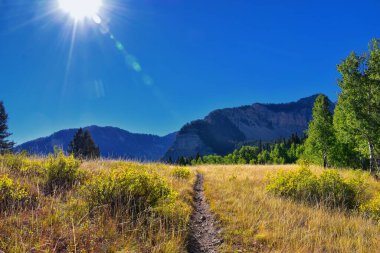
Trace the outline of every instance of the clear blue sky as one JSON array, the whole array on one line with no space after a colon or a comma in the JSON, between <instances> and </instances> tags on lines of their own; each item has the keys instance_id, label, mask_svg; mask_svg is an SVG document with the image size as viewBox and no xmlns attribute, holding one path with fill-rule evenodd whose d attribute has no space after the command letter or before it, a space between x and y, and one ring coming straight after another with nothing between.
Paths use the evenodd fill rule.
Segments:
<instances>
[{"instance_id":1,"label":"clear blue sky","mask_svg":"<svg viewBox=\"0 0 380 253\"><path fill-rule=\"evenodd\" d=\"M103 28L92 21L79 23L69 65L69 60L73 20L56 7L55 0L0 0L0 100L4 101L10 117L9 124L13 137L18 143L48 134L61 129L95 124L117 126L133 132L164 134L178 130L184 123L203 117L213 109L243 105L258 102L288 102L323 91L335 101L338 91L336 65L353 50L363 52L371 38L379 37L380 21L380 4L378 0L345 1L341 0L321 0L317 1L299 0L206 0L103 0L104 8L101 13Z\"/></svg>"}]
</instances>

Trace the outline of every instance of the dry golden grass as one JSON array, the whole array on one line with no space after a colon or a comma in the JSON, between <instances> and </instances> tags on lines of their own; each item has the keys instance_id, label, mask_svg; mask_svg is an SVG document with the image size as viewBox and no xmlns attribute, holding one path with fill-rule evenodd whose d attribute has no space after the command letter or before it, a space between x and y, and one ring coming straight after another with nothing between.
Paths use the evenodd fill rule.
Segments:
<instances>
[{"instance_id":1,"label":"dry golden grass","mask_svg":"<svg viewBox=\"0 0 380 253\"><path fill-rule=\"evenodd\" d=\"M377 239L380 229L378 223L363 217L357 213L314 207L273 196L266 191L266 175L270 172L295 169L297 165L277 166L273 165L263 166L248 165L244 166L201 166L189 168L191 172L190 178L186 180L186 174L174 173L176 167L160 164L139 164L131 162L111 161L95 161L82 163L80 169L88 179L102 173L107 173L119 168L141 168L166 179L170 187L179 194L173 205L155 212L144 212L132 215L128 214L118 215L111 214L109 208L101 206L89 213L88 202L82 191L87 185L86 180L68 190L50 195L43 191L43 172L34 170L39 162L44 163L44 158L32 158L33 162L28 157L27 170L13 170L3 164L0 158L0 176L7 175L24 187L39 200L37 205L20 210L8 209L0 213L0 249L6 252L159 252L185 252L186 238L188 231L187 225L191 212L194 177L196 170L205 175L205 193L211 208L221 222L224 243L221 247L221 252L379 252L380 243ZM370 198L380 191L380 184L369 177L366 180ZM343 177L354 177L356 172L349 170L339 170ZM321 173L321 168L313 167L313 172ZM185 179L181 179L177 176L182 175Z\"/></svg>"},{"instance_id":2,"label":"dry golden grass","mask_svg":"<svg viewBox=\"0 0 380 253\"><path fill-rule=\"evenodd\" d=\"M378 237L380 230L378 223L362 217L358 214L341 211L318 208L272 196L265 189L267 173L277 171L281 169L290 170L295 169L297 165L277 166L273 165L263 166L224 166L200 166L195 169L205 174L205 192L212 210L221 221L225 244L221 247L221 252L379 252L380 244ZM372 179L368 178L369 191L373 193L380 192L380 184ZM341 174L345 177L352 177L355 172L348 170L342 170ZM322 168L312 167L315 172L320 173Z\"/></svg>"},{"instance_id":3,"label":"dry golden grass","mask_svg":"<svg viewBox=\"0 0 380 253\"><path fill-rule=\"evenodd\" d=\"M192 187L195 178L193 173L188 181L175 178L172 173L175 167L159 164L151 164L141 165L133 163L114 161L94 161L83 163L80 168L89 178L100 171L107 171L116 165L134 167L138 166L157 174L166 179L168 183L178 194L173 206L169 209L163 209L161 213L143 212L132 217L127 215L115 217L111 215L106 207L100 207L93 212L89 212L87 201L82 194L81 187L87 187L85 183L76 186L67 192L50 195L44 194L41 175L15 172L0 163L0 176L5 174L30 190L38 199L38 203L35 207L22 210L10 210L0 213L0 250L7 252L145 252L185 252L185 248L187 232L187 224L191 213Z\"/></svg>"}]
</instances>

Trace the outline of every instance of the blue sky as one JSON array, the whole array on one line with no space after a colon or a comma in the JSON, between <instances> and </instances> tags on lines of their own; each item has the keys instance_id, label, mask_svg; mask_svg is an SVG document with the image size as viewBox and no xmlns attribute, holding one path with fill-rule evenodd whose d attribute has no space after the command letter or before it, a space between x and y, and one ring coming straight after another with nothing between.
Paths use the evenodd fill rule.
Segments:
<instances>
[{"instance_id":1,"label":"blue sky","mask_svg":"<svg viewBox=\"0 0 380 253\"><path fill-rule=\"evenodd\" d=\"M335 100L338 94L336 65L352 51L364 52L371 38L379 37L380 20L378 16L380 5L378 0L347 1L269 0L264 1L248 0L158 0L104 0L103 8L99 15L102 19L101 26L89 20L78 24L74 42L71 48L73 20L56 6L55 0L0 0L0 100L3 100L10 117L9 124L13 137L18 143L49 134L60 129L91 125L113 125L133 132L150 133L162 135L178 130L185 123L198 118L202 118L214 109L249 104L256 102L287 102L321 92Z\"/></svg>"}]
</instances>

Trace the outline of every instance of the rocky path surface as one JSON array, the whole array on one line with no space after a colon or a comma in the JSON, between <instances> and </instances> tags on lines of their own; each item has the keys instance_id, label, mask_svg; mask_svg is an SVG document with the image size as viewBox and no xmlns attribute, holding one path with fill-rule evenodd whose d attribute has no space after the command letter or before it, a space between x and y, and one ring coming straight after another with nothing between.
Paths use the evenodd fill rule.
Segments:
<instances>
[{"instance_id":1,"label":"rocky path surface","mask_svg":"<svg viewBox=\"0 0 380 253\"><path fill-rule=\"evenodd\" d=\"M187 248L189 253L214 253L218 252L218 248L222 241L220 238L220 229L218 229L216 225L217 223L214 217L209 210L209 206L206 201L203 188L204 176L198 173L196 182L194 186L194 210L191 217L190 222L190 231L188 239L188 244Z\"/></svg>"}]
</instances>

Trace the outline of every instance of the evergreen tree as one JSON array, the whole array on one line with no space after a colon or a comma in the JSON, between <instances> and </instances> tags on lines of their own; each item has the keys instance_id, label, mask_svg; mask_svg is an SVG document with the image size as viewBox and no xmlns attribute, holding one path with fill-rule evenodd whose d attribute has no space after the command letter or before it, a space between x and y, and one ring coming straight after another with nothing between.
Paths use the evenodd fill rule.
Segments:
<instances>
[{"instance_id":1,"label":"evergreen tree","mask_svg":"<svg viewBox=\"0 0 380 253\"><path fill-rule=\"evenodd\" d=\"M357 148L362 154L367 156L369 160L369 168L371 173L375 173L377 167L375 154L376 150L379 146L380 126L380 55L379 40L373 40L369 47L369 52L362 55L358 55L353 52L337 67L342 76L338 83L342 91L339 96L336 111L338 113L334 118L336 128L338 137L347 143L354 143Z\"/></svg>"},{"instance_id":2,"label":"evergreen tree","mask_svg":"<svg viewBox=\"0 0 380 253\"><path fill-rule=\"evenodd\" d=\"M181 166L186 166L188 163L188 159L186 157L182 156L180 156L177 160L176 164L180 165ZM191 162L191 159L190 160Z\"/></svg>"},{"instance_id":3,"label":"evergreen tree","mask_svg":"<svg viewBox=\"0 0 380 253\"><path fill-rule=\"evenodd\" d=\"M335 136L334 137L333 118L332 114L329 110L329 102L328 98L324 95L319 95L316 99L313 109L313 114L312 112L313 119L310 121L308 131L307 130L308 137L305 143L305 152L307 157L314 162L322 163L324 167L328 167L328 162L329 156L332 152L334 144Z\"/></svg>"},{"instance_id":4,"label":"evergreen tree","mask_svg":"<svg viewBox=\"0 0 380 253\"><path fill-rule=\"evenodd\" d=\"M261 153L263 150L263 146L262 141L260 138L258 145L258 153Z\"/></svg>"},{"instance_id":5,"label":"evergreen tree","mask_svg":"<svg viewBox=\"0 0 380 253\"><path fill-rule=\"evenodd\" d=\"M11 152L14 146L14 142L7 140L10 135L11 137L11 133L8 132L8 127L7 123L8 119L8 114L6 113L4 105L2 101L0 101L0 154L3 154L7 152Z\"/></svg>"},{"instance_id":6,"label":"evergreen tree","mask_svg":"<svg viewBox=\"0 0 380 253\"><path fill-rule=\"evenodd\" d=\"M90 134L88 130L84 131L81 127L75 134L72 141L70 142L68 152L74 154L75 158L88 159L92 159L99 158L100 156L100 149L95 143Z\"/></svg>"}]
</instances>

